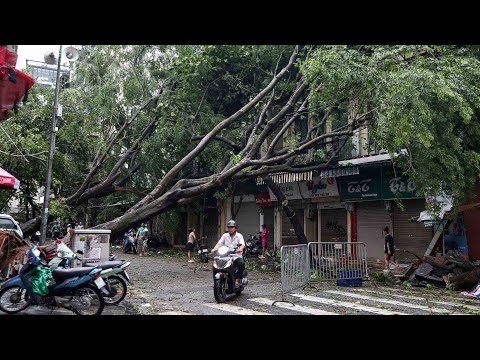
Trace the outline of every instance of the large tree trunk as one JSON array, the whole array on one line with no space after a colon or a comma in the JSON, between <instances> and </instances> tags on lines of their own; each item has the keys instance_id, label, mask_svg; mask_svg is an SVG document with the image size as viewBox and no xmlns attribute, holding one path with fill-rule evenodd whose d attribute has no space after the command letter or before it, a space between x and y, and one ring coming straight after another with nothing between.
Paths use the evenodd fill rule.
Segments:
<instances>
[{"instance_id":1,"label":"large tree trunk","mask_svg":"<svg viewBox=\"0 0 480 360\"><path fill-rule=\"evenodd\" d=\"M32 235L36 230L40 229L42 218L42 216L40 215L22 224L20 224L20 227L23 233L23 237L24 239ZM54 216L50 215L48 217L48 222L50 222L54 220Z\"/></svg>"},{"instance_id":2,"label":"large tree trunk","mask_svg":"<svg viewBox=\"0 0 480 360\"><path fill-rule=\"evenodd\" d=\"M282 205L283 210L285 214L289 219L293 227L298 239L300 244L307 244L308 242L306 236L305 236L303 227L300 222L295 213L288 205L288 201L285 197L283 193L277 185L273 181L269 176L264 176L263 180L265 183L277 198Z\"/></svg>"}]
</instances>

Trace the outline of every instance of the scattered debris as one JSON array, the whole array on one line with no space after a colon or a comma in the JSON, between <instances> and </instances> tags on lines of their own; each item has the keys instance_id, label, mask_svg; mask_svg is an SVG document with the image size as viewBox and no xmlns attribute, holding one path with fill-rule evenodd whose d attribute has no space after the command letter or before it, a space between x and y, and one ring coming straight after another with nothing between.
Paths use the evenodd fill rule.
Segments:
<instances>
[{"instance_id":1,"label":"scattered debris","mask_svg":"<svg viewBox=\"0 0 480 360\"><path fill-rule=\"evenodd\" d=\"M0 278L6 279L17 274L24 260L24 257L28 249L32 245L29 241L22 239L13 231L2 230L0 233Z\"/></svg>"},{"instance_id":2,"label":"scattered debris","mask_svg":"<svg viewBox=\"0 0 480 360\"><path fill-rule=\"evenodd\" d=\"M405 287L445 288L449 290L456 290L458 291L467 290L461 293L466 296L480 298L480 262L476 261L475 263L466 258L464 253L454 250L449 251L445 256L425 256L421 257L414 253L404 250L418 258L413 264L400 264L398 269L394 272L380 273L372 274L372 279L377 283L381 283L385 285L392 285L395 283L392 279L396 278L402 281Z\"/></svg>"}]
</instances>

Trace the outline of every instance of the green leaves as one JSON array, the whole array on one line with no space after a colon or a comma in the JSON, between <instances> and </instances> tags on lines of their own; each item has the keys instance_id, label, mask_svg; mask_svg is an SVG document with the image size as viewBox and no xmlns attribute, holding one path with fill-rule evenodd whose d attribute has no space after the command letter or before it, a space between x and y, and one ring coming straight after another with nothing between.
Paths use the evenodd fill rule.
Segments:
<instances>
[{"instance_id":1,"label":"green leaves","mask_svg":"<svg viewBox=\"0 0 480 360\"><path fill-rule=\"evenodd\" d=\"M320 46L310 58L301 64L301 69L312 89L322 83L321 91L312 96L312 105L326 108L332 104L349 107L352 112L363 113L367 109L376 109L371 115L369 137L392 155L402 148L408 150L408 156L401 156L395 160L414 180L418 191L430 193L443 190L463 199L466 191L472 187L476 176L480 173L478 158L480 151L480 122L479 118L480 76L479 54L468 47L411 45L403 46ZM352 108L351 98L357 99L356 105L363 104L363 109Z\"/></svg>"}]
</instances>

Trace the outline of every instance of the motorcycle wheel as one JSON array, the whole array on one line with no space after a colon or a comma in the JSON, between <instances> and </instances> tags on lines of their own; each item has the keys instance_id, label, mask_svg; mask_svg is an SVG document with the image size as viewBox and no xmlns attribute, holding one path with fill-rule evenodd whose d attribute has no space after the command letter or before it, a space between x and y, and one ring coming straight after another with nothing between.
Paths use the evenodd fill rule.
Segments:
<instances>
[{"instance_id":1,"label":"motorcycle wheel","mask_svg":"<svg viewBox=\"0 0 480 360\"><path fill-rule=\"evenodd\" d=\"M214 282L214 296L217 303L221 303L225 302L226 298L226 290L224 284L225 286L225 280L224 278L222 282L220 279L215 279Z\"/></svg>"},{"instance_id":2,"label":"motorcycle wheel","mask_svg":"<svg viewBox=\"0 0 480 360\"><path fill-rule=\"evenodd\" d=\"M11 314L17 313L26 309L31 303L31 296L26 296L27 290L17 285L14 286L6 287L0 291L0 310L6 313Z\"/></svg>"},{"instance_id":3,"label":"motorcycle wheel","mask_svg":"<svg viewBox=\"0 0 480 360\"><path fill-rule=\"evenodd\" d=\"M101 292L98 288L93 285L89 284L83 284L75 290L73 296L77 298L82 303L82 307L87 305L87 309L82 309L76 308L72 305L72 310L75 314L80 315L100 315L103 311L105 303L104 299Z\"/></svg>"},{"instance_id":4,"label":"motorcycle wheel","mask_svg":"<svg viewBox=\"0 0 480 360\"><path fill-rule=\"evenodd\" d=\"M110 305L114 305L119 303L125 298L127 291L127 285L123 278L116 275L114 275L104 279L107 284L106 286L112 296L103 295L105 301L105 305L109 306Z\"/></svg>"}]
</instances>

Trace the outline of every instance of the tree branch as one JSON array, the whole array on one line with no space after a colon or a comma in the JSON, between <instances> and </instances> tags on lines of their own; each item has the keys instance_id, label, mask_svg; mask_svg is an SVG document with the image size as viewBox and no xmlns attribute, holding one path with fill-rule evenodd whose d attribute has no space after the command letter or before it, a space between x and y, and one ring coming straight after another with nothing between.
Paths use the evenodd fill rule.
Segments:
<instances>
[{"instance_id":1,"label":"tree branch","mask_svg":"<svg viewBox=\"0 0 480 360\"><path fill-rule=\"evenodd\" d=\"M203 138L197 146L171 169L164 177L151 193L130 209L127 212L132 212L162 195L166 191L167 187L177 175L185 166L202 152L212 139L216 136L225 128L252 110L256 104L260 102L273 88L276 84L289 70L293 66L299 51L299 46L296 46L292 54L289 62L269 84L248 103L234 114L218 124Z\"/></svg>"},{"instance_id":2,"label":"tree branch","mask_svg":"<svg viewBox=\"0 0 480 360\"><path fill-rule=\"evenodd\" d=\"M109 143L103 154L94 164L82 184L76 192L67 199L67 202L72 202L78 199L88 187L90 183L94 176L103 164L110 153L111 150L117 141L123 133L147 106L154 101L158 100L162 91L162 89L159 94L149 99L136 113L130 120L126 121L120 129L115 135Z\"/></svg>"},{"instance_id":3,"label":"tree branch","mask_svg":"<svg viewBox=\"0 0 480 360\"><path fill-rule=\"evenodd\" d=\"M218 135L211 140L216 140L226 145L235 151L239 152L242 148L231 140ZM191 140L194 141L202 140L205 136L206 135L202 135L198 136L199 135L195 136L192 136Z\"/></svg>"}]
</instances>

